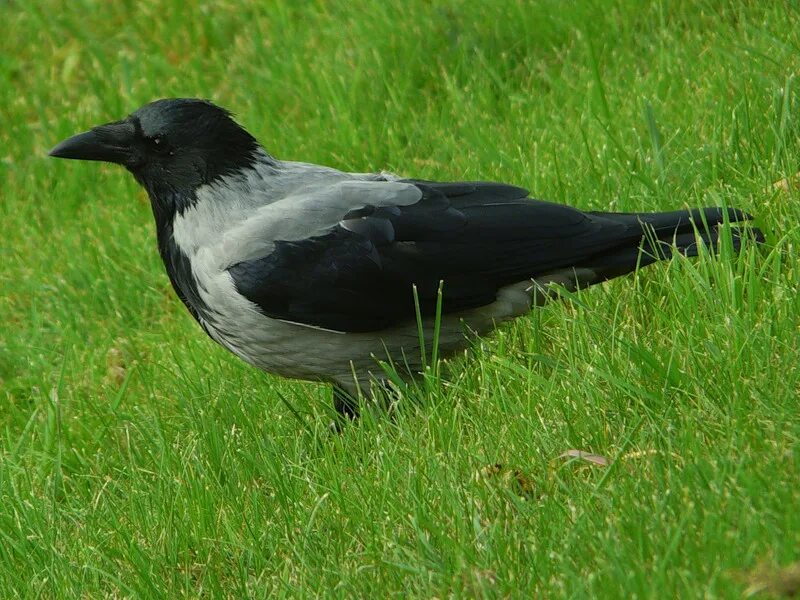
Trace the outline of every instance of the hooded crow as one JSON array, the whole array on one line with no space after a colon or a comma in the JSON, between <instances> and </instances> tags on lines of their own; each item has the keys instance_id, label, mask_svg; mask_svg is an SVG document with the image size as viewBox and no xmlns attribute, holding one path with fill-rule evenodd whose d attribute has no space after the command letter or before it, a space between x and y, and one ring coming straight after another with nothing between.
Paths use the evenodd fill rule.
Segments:
<instances>
[{"instance_id":1,"label":"hooded crow","mask_svg":"<svg viewBox=\"0 0 800 600\"><path fill-rule=\"evenodd\" d=\"M526 189L501 183L475 182L443 183L402 178L386 173L364 174L273 158L226 110L200 99L163 99L145 105L126 118L97 127L61 142L49 154L54 157L117 163L128 169L149 195L156 224L158 248L174 291L211 338L255 367L290 378L328 382L334 385L334 405L343 414L354 415L353 397L388 378L379 361L390 361L407 378L423 369L423 350L430 356L434 322L438 320L438 352L444 358L466 348L474 335L485 335L501 323L525 314L552 294L554 284L572 291L632 272L677 252L693 257L701 244L714 252L723 222L739 223L752 218L739 210L716 208L655 213L584 212L562 205L531 199ZM739 249L745 229L732 229L733 248ZM761 232L751 227L749 237L763 242Z\"/></svg>"}]
</instances>

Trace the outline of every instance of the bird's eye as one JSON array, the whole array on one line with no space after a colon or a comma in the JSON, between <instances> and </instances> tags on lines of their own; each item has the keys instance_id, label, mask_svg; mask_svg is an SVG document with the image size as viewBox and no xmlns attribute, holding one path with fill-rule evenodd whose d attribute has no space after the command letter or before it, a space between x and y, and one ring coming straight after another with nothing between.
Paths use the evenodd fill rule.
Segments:
<instances>
[{"instance_id":1,"label":"bird's eye","mask_svg":"<svg viewBox=\"0 0 800 600\"><path fill-rule=\"evenodd\" d=\"M172 155L173 152L167 143L163 135L155 135L148 138L148 140L152 149L153 150L158 153L166 153Z\"/></svg>"}]
</instances>

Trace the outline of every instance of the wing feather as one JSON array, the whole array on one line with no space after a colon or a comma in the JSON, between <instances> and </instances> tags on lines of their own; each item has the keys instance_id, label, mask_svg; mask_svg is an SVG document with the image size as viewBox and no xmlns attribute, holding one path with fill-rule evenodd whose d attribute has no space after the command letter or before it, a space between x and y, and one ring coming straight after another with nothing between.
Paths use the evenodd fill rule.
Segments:
<instances>
[{"instance_id":1,"label":"wing feather","mask_svg":"<svg viewBox=\"0 0 800 600\"><path fill-rule=\"evenodd\" d=\"M641 238L641 227L582 212L566 206L529 199L527 191L515 186L479 182L441 183L408 180L391 182L357 182L352 185L337 185L335 190L319 190L291 203L290 198L265 208L271 210L268 226L258 222L247 223L252 238L261 232L270 241L260 256L249 255L228 269L239 292L257 305L267 316L337 331L358 332L375 331L415 318L415 308L412 285L416 285L423 312L434 311L439 282L444 281L444 312L453 312L492 303L501 287L559 269L569 267L629 240Z\"/></svg>"}]
</instances>

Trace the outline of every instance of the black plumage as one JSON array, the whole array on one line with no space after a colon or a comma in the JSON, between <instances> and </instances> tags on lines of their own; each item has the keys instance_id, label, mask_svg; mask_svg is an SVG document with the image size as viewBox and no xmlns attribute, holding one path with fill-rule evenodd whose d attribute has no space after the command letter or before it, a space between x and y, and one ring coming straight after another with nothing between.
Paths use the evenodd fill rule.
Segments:
<instances>
[{"instance_id":1,"label":"black plumage","mask_svg":"<svg viewBox=\"0 0 800 600\"><path fill-rule=\"evenodd\" d=\"M515 186L480 182L446 183L406 180L423 191L420 201L410 206L365 207L353 211L325 234L298 241L279 241L267 256L238 263L229 269L238 291L272 317L347 332L374 332L415 318L416 308L412 287L416 287L420 309L429 316L436 308L439 282L443 282L442 312L449 313L490 304L501 287L564 269L591 269L594 278L576 282L584 286L624 274L668 255L673 244L687 255L696 253L695 226L706 241L716 237L716 226L726 218L732 223L750 218L740 211L717 209L645 214L583 212L567 206L529 199L527 190Z\"/></svg>"}]
</instances>

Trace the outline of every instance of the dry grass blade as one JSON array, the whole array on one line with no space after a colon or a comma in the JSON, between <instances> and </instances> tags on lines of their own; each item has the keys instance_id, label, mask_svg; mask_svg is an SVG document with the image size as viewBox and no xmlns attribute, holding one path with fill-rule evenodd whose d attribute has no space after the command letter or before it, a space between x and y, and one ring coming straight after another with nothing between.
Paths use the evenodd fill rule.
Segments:
<instances>
[{"instance_id":1,"label":"dry grass blade","mask_svg":"<svg viewBox=\"0 0 800 600\"><path fill-rule=\"evenodd\" d=\"M559 455L559 458L566 459L575 459L582 460L594 465L605 467L609 466L611 462L607 457L575 449L570 449Z\"/></svg>"},{"instance_id":2,"label":"dry grass blade","mask_svg":"<svg viewBox=\"0 0 800 600\"><path fill-rule=\"evenodd\" d=\"M127 372L127 366L125 358L121 349L117 346L112 346L108 351L106 355L106 363L107 367L105 380L110 384L117 386L121 385L125 379Z\"/></svg>"}]
</instances>

